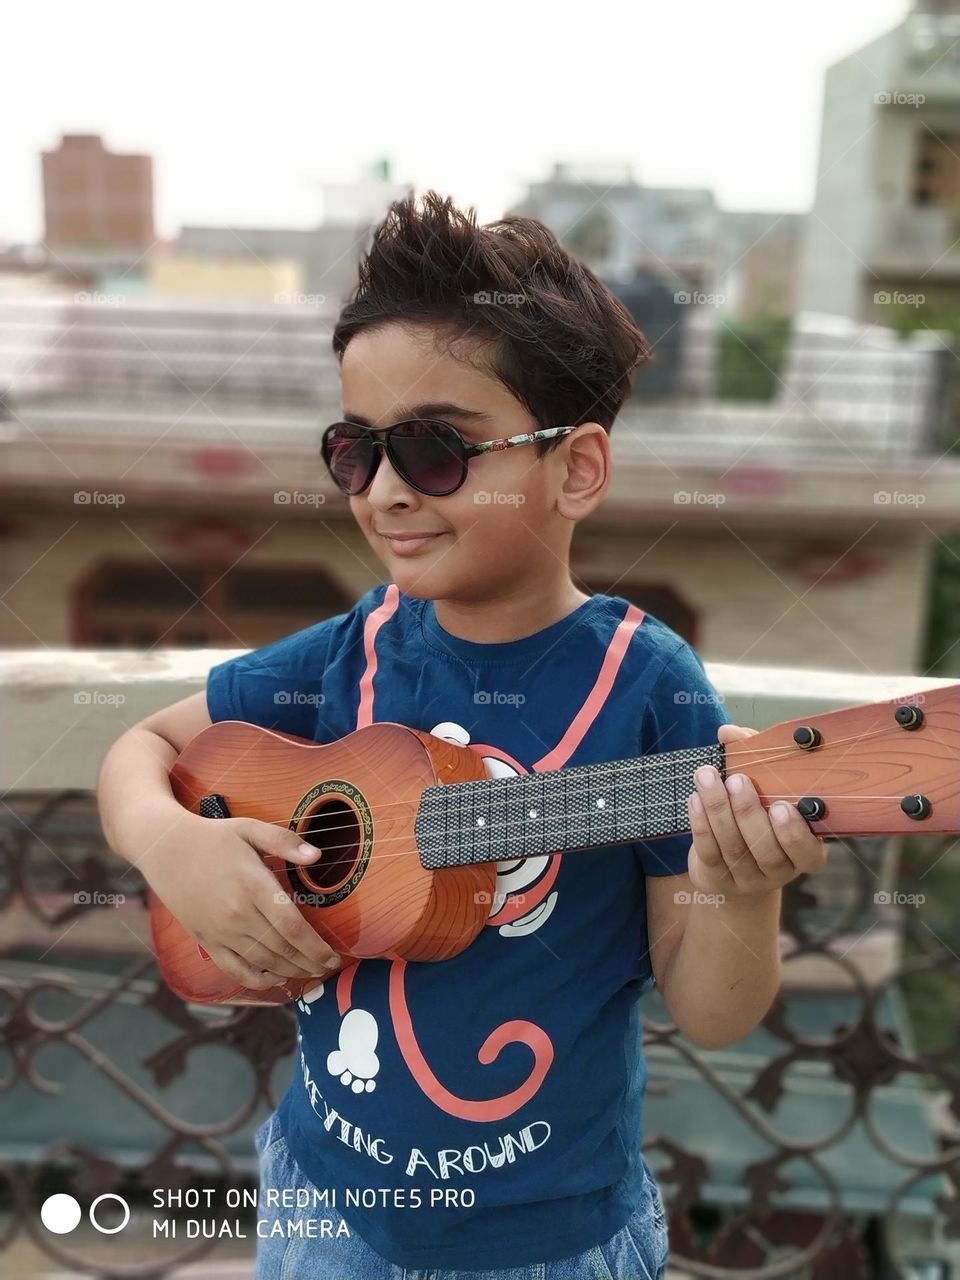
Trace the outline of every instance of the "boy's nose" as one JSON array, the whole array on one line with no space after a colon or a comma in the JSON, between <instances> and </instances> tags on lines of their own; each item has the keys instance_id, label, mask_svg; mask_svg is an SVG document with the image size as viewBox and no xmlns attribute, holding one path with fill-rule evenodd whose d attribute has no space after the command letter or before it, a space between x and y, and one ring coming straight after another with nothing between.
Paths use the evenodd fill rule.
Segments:
<instances>
[{"instance_id":1,"label":"boy's nose","mask_svg":"<svg viewBox=\"0 0 960 1280\"><path fill-rule=\"evenodd\" d=\"M380 446L380 451L373 477L365 495L372 504L382 506L386 509L393 505L398 499L397 494L401 495L403 500L408 500L410 494L415 492L395 470L386 455L385 441L375 440L375 444Z\"/></svg>"}]
</instances>

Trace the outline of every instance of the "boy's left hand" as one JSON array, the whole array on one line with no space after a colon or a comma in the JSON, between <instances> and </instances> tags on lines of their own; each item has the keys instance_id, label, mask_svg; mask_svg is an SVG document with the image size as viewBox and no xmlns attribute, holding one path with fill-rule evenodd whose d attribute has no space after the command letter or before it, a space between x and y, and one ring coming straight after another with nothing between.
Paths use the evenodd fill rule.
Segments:
<instances>
[{"instance_id":1,"label":"boy's left hand","mask_svg":"<svg viewBox=\"0 0 960 1280\"><path fill-rule=\"evenodd\" d=\"M693 887L700 892L722 895L724 901L756 899L778 889L800 875L823 869L828 859L824 839L816 835L794 805L779 801L766 810L749 778L744 774L728 775L725 786L716 770L711 770L712 780L701 784L702 769L695 774L696 791L686 801L694 840L688 869ZM739 741L759 731L735 725L723 725L718 728L718 741L723 744ZM785 822L775 820L779 810L785 811ZM742 785L736 790L737 778Z\"/></svg>"}]
</instances>

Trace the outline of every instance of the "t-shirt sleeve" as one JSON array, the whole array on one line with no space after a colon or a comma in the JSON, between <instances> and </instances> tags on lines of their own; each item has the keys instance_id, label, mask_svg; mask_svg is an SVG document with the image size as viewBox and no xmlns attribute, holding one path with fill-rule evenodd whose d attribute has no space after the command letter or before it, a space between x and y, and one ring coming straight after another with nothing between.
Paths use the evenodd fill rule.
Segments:
<instances>
[{"instance_id":1,"label":"t-shirt sleeve","mask_svg":"<svg viewBox=\"0 0 960 1280\"><path fill-rule=\"evenodd\" d=\"M214 665L208 673L206 689L208 711L212 722L235 719L309 738L313 738L319 710L323 704L323 677L334 627L343 619L341 615L320 622L261 648Z\"/></svg>"},{"instance_id":2,"label":"t-shirt sleeve","mask_svg":"<svg viewBox=\"0 0 960 1280\"><path fill-rule=\"evenodd\" d=\"M642 719L639 740L639 754L653 754L718 743L717 730L720 725L732 722L725 711L723 699L707 676L699 654L683 640L664 665L652 688ZM634 847L645 875L658 876L686 873L692 838L689 833L635 844Z\"/></svg>"}]
</instances>

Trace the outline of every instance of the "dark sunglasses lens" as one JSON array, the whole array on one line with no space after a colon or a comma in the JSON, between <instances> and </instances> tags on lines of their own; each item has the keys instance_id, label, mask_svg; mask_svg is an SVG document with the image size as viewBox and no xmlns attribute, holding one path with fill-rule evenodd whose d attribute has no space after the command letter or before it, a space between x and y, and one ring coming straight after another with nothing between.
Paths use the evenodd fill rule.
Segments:
<instances>
[{"instance_id":1,"label":"dark sunglasses lens","mask_svg":"<svg viewBox=\"0 0 960 1280\"><path fill-rule=\"evenodd\" d=\"M465 464L460 435L445 423L423 420L400 423L391 434L390 441L398 469L406 480L421 491L434 495L450 493L461 485L465 474Z\"/></svg>"},{"instance_id":2,"label":"dark sunglasses lens","mask_svg":"<svg viewBox=\"0 0 960 1280\"><path fill-rule=\"evenodd\" d=\"M362 427L349 423L337 424L325 434L322 449L323 457L332 477L343 493L358 494L365 485L371 469L375 447Z\"/></svg>"}]
</instances>

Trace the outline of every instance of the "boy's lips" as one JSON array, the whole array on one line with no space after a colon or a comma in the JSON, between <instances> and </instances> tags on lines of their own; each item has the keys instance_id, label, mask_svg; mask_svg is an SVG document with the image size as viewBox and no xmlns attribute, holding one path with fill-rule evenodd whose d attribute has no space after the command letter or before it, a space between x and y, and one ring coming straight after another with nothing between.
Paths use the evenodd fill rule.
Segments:
<instances>
[{"instance_id":1,"label":"boy's lips","mask_svg":"<svg viewBox=\"0 0 960 1280\"><path fill-rule=\"evenodd\" d=\"M416 532L379 533L386 542L391 551L398 555L403 556L413 555L430 546L440 537L445 536L445 532L434 533L415 531Z\"/></svg>"}]
</instances>

